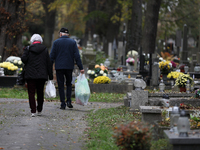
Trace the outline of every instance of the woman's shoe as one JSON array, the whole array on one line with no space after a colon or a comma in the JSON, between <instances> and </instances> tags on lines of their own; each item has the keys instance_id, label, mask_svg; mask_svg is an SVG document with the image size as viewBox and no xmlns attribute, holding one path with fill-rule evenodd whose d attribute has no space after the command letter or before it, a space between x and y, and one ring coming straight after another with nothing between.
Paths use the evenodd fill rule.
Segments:
<instances>
[{"instance_id":1,"label":"woman's shoe","mask_svg":"<svg viewBox=\"0 0 200 150\"><path fill-rule=\"evenodd\" d=\"M32 112L31 117L35 117L35 113L33 113Z\"/></svg>"}]
</instances>

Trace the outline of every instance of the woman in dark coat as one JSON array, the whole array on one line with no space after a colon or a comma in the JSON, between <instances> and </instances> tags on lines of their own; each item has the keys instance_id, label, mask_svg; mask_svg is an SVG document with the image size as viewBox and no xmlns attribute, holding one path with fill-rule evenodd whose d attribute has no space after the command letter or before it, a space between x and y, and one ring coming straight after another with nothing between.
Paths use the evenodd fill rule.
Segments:
<instances>
[{"instance_id":1,"label":"woman in dark coat","mask_svg":"<svg viewBox=\"0 0 200 150\"><path fill-rule=\"evenodd\" d=\"M27 84L29 99L29 103L31 110L31 116L34 117L37 109L38 115L42 115L41 114L43 108L44 96L44 86L46 81L49 80L53 80L53 76L52 67L49 55L48 49L41 43L43 42L42 37L38 34L34 34L31 38L30 42L32 42L30 46L25 48L24 52L21 58L22 61L25 65L25 77ZM36 105L35 96L35 92L37 92L37 108Z\"/></svg>"}]
</instances>

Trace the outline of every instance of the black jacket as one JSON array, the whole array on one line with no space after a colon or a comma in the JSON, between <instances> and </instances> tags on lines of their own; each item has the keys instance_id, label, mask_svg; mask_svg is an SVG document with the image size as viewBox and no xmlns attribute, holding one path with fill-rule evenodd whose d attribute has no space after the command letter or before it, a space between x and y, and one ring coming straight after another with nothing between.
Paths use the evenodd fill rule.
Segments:
<instances>
[{"instance_id":1,"label":"black jacket","mask_svg":"<svg viewBox=\"0 0 200 150\"><path fill-rule=\"evenodd\" d=\"M48 51L48 50L44 45L37 43L38 44L33 44L26 48L25 49L23 54L21 58L22 61L25 65L25 79L43 79L48 80L48 76L50 81L51 79L52 81L53 77L52 66Z\"/></svg>"}]
</instances>

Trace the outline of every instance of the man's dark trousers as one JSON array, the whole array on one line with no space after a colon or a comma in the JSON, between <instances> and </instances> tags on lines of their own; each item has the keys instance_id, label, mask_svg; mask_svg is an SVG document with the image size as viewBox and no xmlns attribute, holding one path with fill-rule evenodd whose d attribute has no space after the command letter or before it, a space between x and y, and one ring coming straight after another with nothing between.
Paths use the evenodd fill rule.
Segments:
<instances>
[{"instance_id":1,"label":"man's dark trousers","mask_svg":"<svg viewBox=\"0 0 200 150\"><path fill-rule=\"evenodd\" d=\"M65 108L66 107L65 98L64 86L64 82L66 78L66 83L67 89L66 91L67 103L70 103L71 105L71 98L72 86L71 81L72 83L72 71L74 70L68 69L58 69L57 71L56 69L56 74L58 86L60 99L61 103L61 108ZM65 79L63 78L65 77Z\"/></svg>"}]
</instances>

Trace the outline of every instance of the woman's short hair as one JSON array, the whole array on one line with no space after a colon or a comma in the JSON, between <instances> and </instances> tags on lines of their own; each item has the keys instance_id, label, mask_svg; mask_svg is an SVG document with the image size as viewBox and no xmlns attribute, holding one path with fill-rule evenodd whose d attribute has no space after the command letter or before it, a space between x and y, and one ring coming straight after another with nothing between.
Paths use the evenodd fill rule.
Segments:
<instances>
[{"instance_id":1,"label":"woman's short hair","mask_svg":"<svg viewBox=\"0 0 200 150\"><path fill-rule=\"evenodd\" d=\"M30 40L31 44L35 41L40 41L42 44L43 41L42 37L38 34L33 34Z\"/></svg>"}]
</instances>

